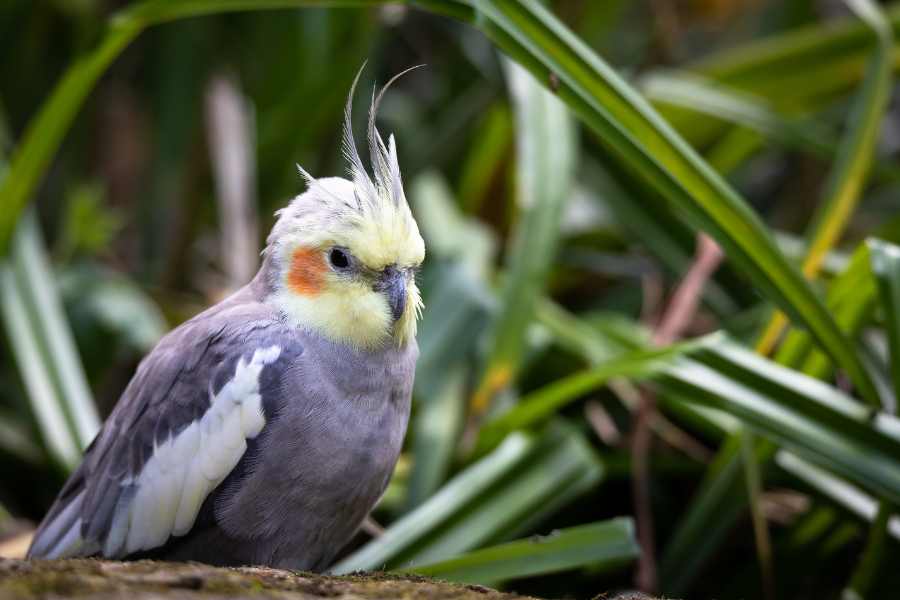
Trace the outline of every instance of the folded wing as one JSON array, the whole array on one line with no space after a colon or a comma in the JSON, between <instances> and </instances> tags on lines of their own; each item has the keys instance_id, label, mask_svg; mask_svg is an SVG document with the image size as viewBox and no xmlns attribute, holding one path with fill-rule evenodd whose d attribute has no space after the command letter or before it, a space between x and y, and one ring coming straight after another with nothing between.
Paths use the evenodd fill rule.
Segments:
<instances>
[{"instance_id":1,"label":"folded wing","mask_svg":"<svg viewBox=\"0 0 900 600\"><path fill-rule=\"evenodd\" d=\"M34 537L28 556L48 558L100 555L116 559L162 546L172 536L185 535L192 529L205 501L236 467L247 451L247 442L258 436L267 424L263 395L277 393L276 385L281 369L300 350L289 347L276 322L228 318L228 312L196 319L169 334L143 362L97 438L86 451L85 460L69 480Z\"/></svg>"}]
</instances>

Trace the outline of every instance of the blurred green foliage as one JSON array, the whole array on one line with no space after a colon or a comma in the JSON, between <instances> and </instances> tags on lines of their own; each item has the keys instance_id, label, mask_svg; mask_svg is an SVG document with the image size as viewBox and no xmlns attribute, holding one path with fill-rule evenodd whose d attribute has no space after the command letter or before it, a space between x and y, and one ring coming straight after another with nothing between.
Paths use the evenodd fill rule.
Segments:
<instances>
[{"instance_id":1,"label":"blurred green foliage","mask_svg":"<svg viewBox=\"0 0 900 600\"><path fill-rule=\"evenodd\" d=\"M430 251L420 281L426 303L410 433L397 473L375 516L388 529L370 541L363 534L337 567L406 569L550 597L584 597L635 586L684 597L895 597L900 578L888 565L897 558L900 535L900 422L894 416L900 382L899 114L892 97L900 7L861 0L720 1L424 0L405 3L213 0L122 2L111 0L6 1L0 9L0 222L3 343L0 354L0 538L40 516L145 354L163 333L228 293L234 279L225 232L237 232L256 255L278 209L303 188L294 163L320 177L344 172L338 133L345 94L359 65L368 60L363 89L414 64L428 64L401 80L384 99L381 127L396 133L408 194ZM234 138L247 145L247 178L236 214L221 192L210 149L217 127L214 82L223 80L244 110ZM751 351L776 308L792 318L768 359ZM725 260L697 283L701 231L717 240Z\"/></svg>"}]
</instances>

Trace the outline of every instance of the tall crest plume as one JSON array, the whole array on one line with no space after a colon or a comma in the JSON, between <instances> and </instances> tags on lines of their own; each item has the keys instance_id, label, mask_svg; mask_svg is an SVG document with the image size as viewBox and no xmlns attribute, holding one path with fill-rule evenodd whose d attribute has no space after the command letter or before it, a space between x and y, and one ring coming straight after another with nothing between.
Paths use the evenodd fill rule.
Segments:
<instances>
[{"instance_id":1,"label":"tall crest plume","mask_svg":"<svg viewBox=\"0 0 900 600\"><path fill-rule=\"evenodd\" d=\"M348 163L348 173L355 185L357 209L363 210L365 204L372 204L389 198L397 207L405 203L405 198L394 136L390 135L386 144L377 129L375 123L379 107L385 92L399 78L422 65L413 66L392 77L377 94L373 91L368 120L367 135L373 180L366 169L359 154L353 134L352 117L353 99L357 85L366 64L364 63L354 78L345 107L342 140L342 151ZM298 170L309 185L314 185L317 181L298 164Z\"/></svg>"}]
</instances>

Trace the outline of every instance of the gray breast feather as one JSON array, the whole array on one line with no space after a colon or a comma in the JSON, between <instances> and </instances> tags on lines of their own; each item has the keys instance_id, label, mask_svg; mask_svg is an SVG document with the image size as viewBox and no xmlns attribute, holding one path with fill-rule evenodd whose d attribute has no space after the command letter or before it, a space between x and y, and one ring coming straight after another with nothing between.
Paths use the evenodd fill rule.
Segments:
<instances>
[{"instance_id":1,"label":"gray breast feather","mask_svg":"<svg viewBox=\"0 0 900 600\"><path fill-rule=\"evenodd\" d=\"M263 371L283 371L302 352L297 341L257 303L223 304L169 333L143 362L98 437L87 450L84 461L70 479L35 536L28 556L50 558L101 554L108 557L121 557L162 546L170 537L186 534L192 527L204 501L235 468L247 450L247 441L260 434L266 422L261 385L274 378Z\"/></svg>"}]
</instances>

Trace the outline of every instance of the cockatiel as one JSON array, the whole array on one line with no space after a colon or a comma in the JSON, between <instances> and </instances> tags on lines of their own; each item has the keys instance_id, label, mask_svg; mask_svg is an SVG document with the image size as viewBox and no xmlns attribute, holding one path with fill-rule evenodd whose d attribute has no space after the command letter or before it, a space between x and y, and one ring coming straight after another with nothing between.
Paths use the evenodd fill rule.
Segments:
<instances>
[{"instance_id":1,"label":"cockatiel","mask_svg":"<svg viewBox=\"0 0 900 600\"><path fill-rule=\"evenodd\" d=\"M351 123L354 81L345 110L343 144L351 178L315 179L300 169L308 188L281 211L268 239L262 266L253 280L238 292L170 332L142 362L123 395L40 526L29 551L29 557L49 558L97 555L112 558L150 557L225 565L254 564L309 570L324 570L356 531L385 489L399 455L408 420L417 350L416 326L422 307L414 276L426 249L404 195L393 135L385 145L374 123L382 92L372 101L367 134L374 178L369 177L356 148Z\"/></svg>"}]
</instances>

